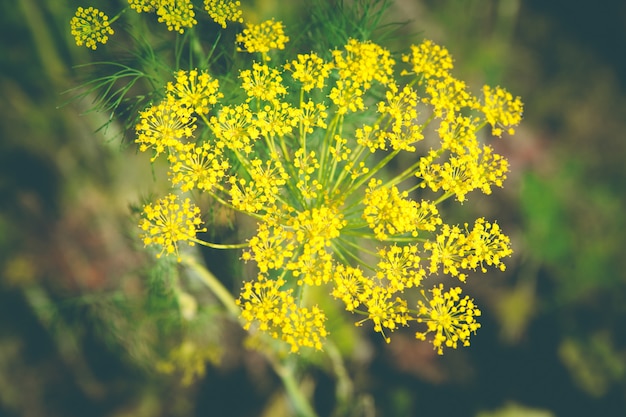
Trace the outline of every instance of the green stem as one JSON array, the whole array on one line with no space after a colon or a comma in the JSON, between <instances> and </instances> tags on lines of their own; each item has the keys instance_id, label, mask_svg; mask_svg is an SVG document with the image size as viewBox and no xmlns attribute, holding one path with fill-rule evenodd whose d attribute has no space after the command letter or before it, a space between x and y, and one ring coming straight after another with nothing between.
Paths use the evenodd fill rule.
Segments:
<instances>
[{"instance_id":1,"label":"green stem","mask_svg":"<svg viewBox=\"0 0 626 417\"><path fill-rule=\"evenodd\" d=\"M183 255L181 258L181 262L195 272L202 281L208 287L224 306L229 313L235 318L238 319L240 314L240 309L237 305L233 296L213 274L203 265L191 256Z\"/></svg>"},{"instance_id":2,"label":"green stem","mask_svg":"<svg viewBox=\"0 0 626 417\"><path fill-rule=\"evenodd\" d=\"M292 404L298 417L318 417L307 398L299 387L296 377L292 358L288 364L282 364L273 357L266 353L266 357L274 370L281 380L285 388L286 393ZM224 306L230 315L240 321L240 309L232 295L215 276L207 268L192 257L187 255L183 255L180 260L189 268L195 272L202 281L208 287Z\"/></svg>"},{"instance_id":3,"label":"green stem","mask_svg":"<svg viewBox=\"0 0 626 417\"><path fill-rule=\"evenodd\" d=\"M291 361L286 364L282 364L272 358L269 358L272 366L284 385L286 392L295 410L295 415L299 417L318 417L317 413L315 412L310 403L300 388L295 377L294 367Z\"/></svg>"}]
</instances>

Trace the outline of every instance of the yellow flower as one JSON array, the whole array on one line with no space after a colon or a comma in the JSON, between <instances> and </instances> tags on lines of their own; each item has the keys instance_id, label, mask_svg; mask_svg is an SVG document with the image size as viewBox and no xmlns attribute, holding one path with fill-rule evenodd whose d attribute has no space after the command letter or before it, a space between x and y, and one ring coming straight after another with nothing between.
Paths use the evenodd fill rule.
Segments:
<instances>
[{"instance_id":1,"label":"yellow flower","mask_svg":"<svg viewBox=\"0 0 626 417\"><path fill-rule=\"evenodd\" d=\"M219 111L218 116L211 117L210 126L214 134L218 140L217 145L223 147L236 151L243 151L247 156L252 150L252 144L260 135L259 131L253 123L253 115L247 103L235 106L223 106Z\"/></svg>"},{"instance_id":2,"label":"yellow flower","mask_svg":"<svg viewBox=\"0 0 626 417\"><path fill-rule=\"evenodd\" d=\"M284 65L285 70L292 71L292 78L302 83L302 89L307 92L311 91L314 88L322 89L333 67L331 63L327 63L320 57L314 53L308 54L298 54L296 59Z\"/></svg>"},{"instance_id":3,"label":"yellow flower","mask_svg":"<svg viewBox=\"0 0 626 417\"><path fill-rule=\"evenodd\" d=\"M140 112L140 120L136 127L136 142L140 144L140 150L145 151L153 147L155 154L153 160L163 152L179 148L183 143L181 140L191 138L196 127L195 122L195 118L191 116L193 109L183 105L178 100L171 96L166 96L166 98L158 104L151 107L144 111Z\"/></svg>"},{"instance_id":4,"label":"yellow flower","mask_svg":"<svg viewBox=\"0 0 626 417\"><path fill-rule=\"evenodd\" d=\"M97 49L97 43L106 44L110 35L115 34L110 25L108 16L103 12L93 7L86 8L78 7L74 17L70 21L71 34L75 37L77 47L83 45L94 50Z\"/></svg>"},{"instance_id":5,"label":"yellow flower","mask_svg":"<svg viewBox=\"0 0 626 417\"><path fill-rule=\"evenodd\" d=\"M402 292L407 288L419 287L423 278L425 277L426 272L421 265L421 259L418 253L419 249L417 245L411 244L400 247L395 244L381 249L377 252L381 259L377 266L376 274L379 279L387 283L388 287L394 291Z\"/></svg>"},{"instance_id":6,"label":"yellow flower","mask_svg":"<svg viewBox=\"0 0 626 417\"><path fill-rule=\"evenodd\" d=\"M156 10L159 6L161 0L128 0L130 7L138 13L147 12L152 12Z\"/></svg>"},{"instance_id":7,"label":"yellow flower","mask_svg":"<svg viewBox=\"0 0 626 417\"><path fill-rule=\"evenodd\" d=\"M240 1L218 0L204 0L204 6L209 15L216 23L220 24L223 28L227 28L227 21L241 23L243 22L242 11L240 8L241 4Z\"/></svg>"},{"instance_id":8,"label":"yellow flower","mask_svg":"<svg viewBox=\"0 0 626 417\"><path fill-rule=\"evenodd\" d=\"M238 50L253 53L257 52L261 53L265 61L271 60L267 54L270 50L277 49L284 49L289 39L284 33L284 28L282 22L276 22L272 19L265 21L258 25L251 24L247 24L243 32L236 36L236 42L242 45Z\"/></svg>"},{"instance_id":9,"label":"yellow flower","mask_svg":"<svg viewBox=\"0 0 626 417\"><path fill-rule=\"evenodd\" d=\"M402 61L411 63L412 67L412 71L402 71L401 75L415 74L418 78L418 83L422 84L424 80L432 78L446 78L453 67L453 61L447 49L436 44L429 40L424 40L420 45L411 45L411 55L402 55Z\"/></svg>"},{"instance_id":10,"label":"yellow flower","mask_svg":"<svg viewBox=\"0 0 626 417\"><path fill-rule=\"evenodd\" d=\"M340 80L350 80L360 87L366 90L371 87L371 82L375 80L384 85L389 84L393 79L393 69L395 62L391 57L390 52L380 46L369 41L362 42L355 39L349 39L343 50L335 50L332 52L334 60L334 66L338 71Z\"/></svg>"},{"instance_id":11,"label":"yellow flower","mask_svg":"<svg viewBox=\"0 0 626 417\"><path fill-rule=\"evenodd\" d=\"M328 333L325 327L326 316L320 308L316 306L310 308L298 306L294 297L292 289L282 288L286 283L283 279L272 280L260 275L256 282L246 282L237 303L242 306L241 316L245 322L244 329L251 329L254 324L262 331L277 339L284 341L289 345L292 353L297 353L302 347L309 347L318 350L322 349L324 340Z\"/></svg>"},{"instance_id":12,"label":"yellow flower","mask_svg":"<svg viewBox=\"0 0 626 417\"><path fill-rule=\"evenodd\" d=\"M426 301L418 300L418 308L420 316L416 321L427 324L426 332L416 332L416 339L425 340L428 333L435 333L431 341L438 354L443 354L443 347L456 349L460 341L464 347L470 345L469 336L482 326L474 319L481 315L481 311L476 307L473 301L467 296L460 298L462 292L459 287L453 288L446 292L443 291L443 284L430 290L430 300L422 289L421 293Z\"/></svg>"},{"instance_id":13,"label":"yellow flower","mask_svg":"<svg viewBox=\"0 0 626 417\"><path fill-rule=\"evenodd\" d=\"M139 226L145 233L141 236L145 246L154 245L162 248L157 257L161 257L164 253L167 255L175 253L180 261L179 250L178 246L179 242L185 242L191 246L195 245L194 241L198 232L206 231L206 228L201 227L202 222L200 218L200 209L191 203L188 197L180 203L179 197L173 194L169 195L158 201L155 205L149 204L145 206L143 211L145 216L141 221Z\"/></svg>"},{"instance_id":14,"label":"yellow flower","mask_svg":"<svg viewBox=\"0 0 626 417\"><path fill-rule=\"evenodd\" d=\"M369 278L364 276L363 272L360 268L347 265L340 264L335 267L333 278L333 288L331 294L334 297L343 301L346 306L346 311L353 311L370 298L374 287L374 282Z\"/></svg>"},{"instance_id":15,"label":"yellow flower","mask_svg":"<svg viewBox=\"0 0 626 417\"><path fill-rule=\"evenodd\" d=\"M200 145L196 145L192 143L184 145L176 152L171 155L169 159L171 168L170 173L171 181L173 185L180 185L182 191L189 191L195 188L206 191L212 191L214 187L221 185L230 167L228 160L224 158L220 149L207 142Z\"/></svg>"},{"instance_id":16,"label":"yellow flower","mask_svg":"<svg viewBox=\"0 0 626 417\"><path fill-rule=\"evenodd\" d=\"M386 287L377 285L372 288L372 294L363 303L367 310L366 314L367 318L355 323L361 326L366 320L371 320L374 326L374 331L381 333L387 343L390 343L390 339L386 334L386 330L393 332L400 326L407 326L409 322L412 318L407 306L407 301L399 297L395 296L395 291Z\"/></svg>"},{"instance_id":17,"label":"yellow flower","mask_svg":"<svg viewBox=\"0 0 626 417\"><path fill-rule=\"evenodd\" d=\"M199 115L209 113L209 106L213 106L223 97L222 93L218 91L219 83L217 79L213 79L209 73L205 71L198 72L197 68L189 71L179 70L176 75L176 83L169 82L166 87L167 91L178 99L180 104L190 108Z\"/></svg>"},{"instance_id":18,"label":"yellow flower","mask_svg":"<svg viewBox=\"0 0 626 417\"><path fill-rule=\"evenodd\" d=\"M280 72L276 69L270 68L265 64L261 64L254 62L252 70L245 70L240 72L241 86L246 92L249 97L248 102L253 98L278 104L280 104L278 99L287 93L287 89L282 83L283 80Z\"/></svg>"},{"instance_id":19,"label":"yellow flower","mask_svg":"<svg viewBox=\"0 0 626 417\"><path fill-rule=\"evenodd\" d=\"M396 186L388 187L382 186L382 180L371 179L365 191L363 217L374 233L376 238L380 240L386 240L389 236L400 235L409 233L415 238L418 234L418 230L434 230L435 226L441 223L436 207L432 203L424 202L420 204L408 198L408 193L399 191Z\"/></svg>"},{"instance_id":20,"label":"yellow flower","mask_svg":"<svg viewBox=\"0 0 626 417\"><path fill-rule=\"evenodd\" d=\"M190 28L197 24L195 18L195 14L191 0L160 0L156 9L156 14L159 16L158 21L167 25L168 30L177 32L183 34L186 28Z\"/></svg>"},{"instance_id":21,"label":"yellow flower","mask_svg":"<svg viewBox=\"0 0 626 417\"><path fill-rule=\"evenodd\" d=\"M434 115L439 118L446 119L454 119L464 108L472 108L476 106L476 99L467 91L465 82L456 79L451 76L447 76L443 78L433 78L428 80L426 84L426 93L429 97L423 98L423 101L433 106Z\"/></svg>"},{"instance_id":22,"label":"yellow flower","mask_svg":"<svg viewBox=\"0 0 626 417\"><path fill-rule=\"evenodd\" d=\"M484 104L477 106L485 115L487 121L492 127L492 135L500 137L503 131L505 131L512 136L515 132L513 127L518 125L521 121L523 112L523 106L520 97L513 97L511 93L500 87L492 88L488 86L483 86Z\"/></svg>"},{"instance_id":23,"label":"yellow flower","mask_svg":"<svg viewBox=\"0 0 626 417\"><path fill-rule=\"evenodd\" d=\"M436 192L440 189L456 197L459 202L465 201L467 193L479 188L484 194L490 194L492 184L501 187L508 171L508 161L500 155L494 153L491 147L483 146L482 148L476 147L471 152L450 157L442 165L433 161L439 156L436 151L431 151L427 156L420 158L419 168L414 175L424 180L420 185L422 188L428 187Z\"/></svg>"}]
</instances>

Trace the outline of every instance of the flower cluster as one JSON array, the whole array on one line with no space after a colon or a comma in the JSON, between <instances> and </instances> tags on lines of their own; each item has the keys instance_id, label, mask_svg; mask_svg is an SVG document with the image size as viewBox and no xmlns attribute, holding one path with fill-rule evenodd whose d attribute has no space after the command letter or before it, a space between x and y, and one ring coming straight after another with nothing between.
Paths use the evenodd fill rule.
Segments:
<instances>
[{"instance_id":1,"label":"flower cluster","mask_svg":"<svg viewBox=\"0 0 626 417\"><path fill-rule=\"evenodd\" d=\"M138 13L155 13L159 23L165 24L168 30L182 34L188 29L192 28L198 24L192 0L128 0L128 7ZM109 21L109 17L103 12L93 7L86 8L78 7L74 17L70 20L71 33L74 37L78 46L85 46L95 50L99 44L106 44L109 37L115 33L110 26L126 9L123 10ZM243 19L240 1L218 0L204 0L204 9L209 17L224 28L228 27L227 22L243 23Z\"/></svg>"},{"instance_id":2,"label":"flower cluster","mask_svg":"<svg viewBox=\"0 0 626 417\"><path fill-rule=\"evenodd\" d=\"M389 340L392 332L405 325L426 326L415 333L419 340L428 336L439 354L446 347L469 344L469 336L481 326L474 320L481 312L458 286L446 291L440 283L423 289L439 272L466 281L471 271L486 272L488 266L504 269L503 259L511 254L509 241L497 224L479 217L471 227L446 224L438 204L451 197L462 203L473 189L489 194L492 186L501 186L507 170L506 160L480 141L478 132L489 123L494 134L510 130L521 120L521 102L501 88L483 88L483 99L473 96L463 82L451 76L452 61L447 50L429 41L413 47L403 59L410 66L403 86L394 77L395 62L388 51L376 44L351 39L343 49L332 51L328 62L313 52L281 65L271 66L264 60L239 73L239 85L246 98L242 104L222 104L218 81L197 70L178 71L175 83L167 84L165 100L143 112L137 128L137 142L155 158L165 153L170 163L172 184L183 191L196 190L210 194L216 201L254 217L259 223L243 254L243 261L256 263L258 278L245 283L238 301L247 329L255 329L287 343L293 353L306 346L321 349L326 335L324 311L307 295L313 287L326 287L330 295L344 303L346 310L361 315L359 326L371 321L374 330ZM287 40L278 22L262 26L249 26L238 39L248 52L260 52L264 58L271 48L282 48ZM383 168L401 153L414 153L416 162L391 179ZM440 146L418 151L425 127L434 123ZM148 237L146 244L165 245L165 252L175 251L172 237L161 241ZM364 241L371 241L378 250L365 256ZM415 305L409 293L416 290L422 297ZM190 244L198 241L190 232L187 237ZM150 216L154 209L148 206L145 214ZM145 219L142 228L149 230Z\"/></svg>"},{"instance_id":3,"label":"flower cluster","mask_svg":"<svg viewBox=\"0 0 626 417\"><path fill-rule=\"evenodd\" d=\"M97 49L97 43L106 44L110 35L114 34L113 30L110 26L109 18L105 13L93 7L86 8L78 7L75 15L70 22L71 34L75 38L77 46L85 46L94 50Z\"/></svg>"},{"instance_id":4,"label":"flower cluster","mask_svg":"<svg viewBox=\"0 0 626 417\"><path fill-rule=\"evenodd\" d=\"M140 112L135 129L139 149L166 163L173 193L153 204L146 204L140 226L145 246L155 246L159 255L179 254L180 244L221 246L199 239L197 233L205 231L200 210L190 199L204 193L213 201L255 219L256 229L243 245L242 261L255 265L257 278L247 279L237 300L245 328L283 341L292 353L304 348L322 349L327 334L325 313L317 297L324 292L344 305L346 310L359 316L358 325L370 325L388 341L399 327L415 326L417 339L430 341L437 352L470 344L470 337L480 326L476 320L481 311L457 286L446 290L436 277L442 273L465 283L473 272L486 272L489 267L504 270L504 259L512 253L509 240L496 222L480 218L462 225L448 224L440 204L450 198L461 204L475 192L489 193L504 182L508 168L507 160L484 143L487 135L512 135L523 114L522 101L502 88L485 86L481 95L474 95L463 81L452 76L453 60L446 49L428 40L412 46L399 65L388 50L372 42L349 39L341 49L300 54L284 63L274 63L269 56L271 50L284 49L289 39L281 22L270 20L257 25L249 24L235 38L240 51L256 54L257 59L239 71L236 80L228 79L228 87L204 67L177 70L171 81L163 83L160 98ZM195 24L193 8L188 0L129 0L130 7L139 13L155 12L170 30L181 32ZM241 22L238 2L204 0L205 10L223 27L227 21Z\"/></svg>"},{"instance_id":5,"label":"flower cluster","mask_svg":"<svg viewBox=\"0 0 626 417\"><path fill-rule=\"evenodd\" d=\"M243 32L237 35L236 40L241 46L239 51L245 51L249 53L261 53L265 61L271 60L267 54L271 49L284 49L286 44L290 39L285 35L282 23L272 19L264 22L257 25L253 24L247 24Z\"/></svg>"}]
</instances>

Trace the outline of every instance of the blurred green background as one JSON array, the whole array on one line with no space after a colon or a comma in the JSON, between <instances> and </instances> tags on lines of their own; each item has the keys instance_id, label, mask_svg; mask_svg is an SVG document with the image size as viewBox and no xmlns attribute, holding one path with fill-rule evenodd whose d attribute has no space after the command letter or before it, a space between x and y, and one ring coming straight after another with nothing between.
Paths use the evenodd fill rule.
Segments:
<instances>
[{"instance_id":1,"label":"blurred green background","mask_svg":"<svg viewBox=\"0 0 626 417\"><path fill-rule=\"evenodd\" d=\"M561 0L397 0L388 12L388 21L410 21L392 41L399 51L425 37L447 46L455 59L455 73L476 89L483 83L500 84L525 101L525 119L514 138L497 141L495 147L512 162L508 183L488 198L471 199L463 208L497 220L512 238L515 252L506 272L475 278L472 293L484 311L482 326L471 347L436 357L430 347L400 333L389 346L376 336L363 335L362 347L347 363L356 388L377 416L470 416L475 417L626 416L626 404L626 167L626 2L615 0L577 5ZM74 46L67 26L76 6L99 6L93 2L20 0L0 4L0 308L0 416L281 416L279 383L262 359L241 349L241 333L234 324L224 323L218 342L230 347L221 365L208 365L206 373L190 385L181 384L181 377L155 371L168 334L159 321L172 305L154 301L167 299L168 283L150 282L150 261L137 242L132 209L149 190L148 161L111 125L107 132L96 131L110 115L86 112L89 103L71 102L61 93L81 82L75 67L99 55ZM330 415L333 378L323 367L311 367L309 380L320 416ZM245 3L265 14L274 12L296 23L302 10L296 4L261 0ZM228 269L215 264L213 270L228 281Z\"/></svg>"}]
</instances>

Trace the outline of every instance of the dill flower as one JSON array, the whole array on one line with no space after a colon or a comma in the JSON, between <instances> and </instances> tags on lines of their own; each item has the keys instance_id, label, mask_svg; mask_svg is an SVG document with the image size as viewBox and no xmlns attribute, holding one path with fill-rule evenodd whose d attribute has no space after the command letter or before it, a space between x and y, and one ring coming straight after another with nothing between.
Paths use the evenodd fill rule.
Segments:
<instances>
[{"instance_id":1,"label":"dill flower","mask_svg":"<svg viewBox=\"0 0 626 417\"><path fill-rule=\"evenodd\" d=\"M176 75L176 83L169 82L166 87L167 91L178 99L180 104L190 108L199 115L209 113L209 107L214 105L223 97L223 93L218 91L219 85L219 81L215 79L206 71L199 71L195 69L189 71L179 70Z\"/></svg>"},{"instance_id":2,"label":"dill flower","mask_svg":"<svg viewBox=\"0 0 626 417\"><path fill-rule=\"evenodd\" d=\"M429 97L424 97L423 101L432 105L434 114L437 118L454 118L460 113L462 108L471 108L475 106L476 100L467 90L464 82L449 75L442 78L435 78L429 79L426 83L426 93Z\"/></svg>"},{"instance_id":3,"label":"dill flower","mask_svg":"<svg viewBox=\"0 0 626 417\"><path fill-rule=\"evenodd\" d=\"M140 112L140 120L136 127L136 142L140 144L140 150L145 151L152 148L154 152L153 160L163 152L179 148L183 143L181 140L191 138L196 127L195 120L192 116L192 109L184 105L178 100L169 95L158 104L152 106L144 111Z\"/></svg>"},{"instance_id":4,"label":"dill flower","mask_svg":"<svg viewBox=\"0 0 626 417\"><path fill-rule=\"evenodd\" d=\"M394 62L389 51L374 43L368 41L362 42L355 39L349 39L343 50L333 50L334 66L338 71L340 79L345 80L351 80L358 85L365 89L369 89L373 80L377 81L383 85L389 84L392 80Z\"/></svg>"},{"instance_id":5,"label":"dill flower","mask_svg":"<svg viewBox=\"0 0 626 417\"><path fill-rule=\"evenodd\" d=\"M446 78L453 68L453 61L447 49L436 44L429 40L424 40L420 45L411 45L411 54L402 55L402 61L412 64L411 71L403 70L402 75L415 74L418 78L418 84L422 84L426 80L433 78Z\"/></svg>"},{"instance_id":6,"label":"dill flower","mask_svg":"<svg viewBox=\"0 0 626 417\"><path fill-rule=\"evenodd\" d=\"M365 207L363 211L363 217L378 239L385 240L391 235L400 235L409 233L416 238L419 230L434 230L436 226L441 223L436 207L426 202L420 204L408 197L408 192L400 192L395 186L389 187L382 186L382 181L373 179L368 184L363 201Z\"/></svg>"},{"instance_id":7,"label":"dill flower","mask_svg":"<svg viewBox=\"0 0 626 417\"><path fill-rule=\"evenodd\" d=\"M248 102L254 98L265 101L276 103L280 103L279 98L287 93L287 89L282 83L283 79L279 70L271 68L264 64L254 62L251 70L244 70L240 72L239 77L241 80L241 86L246 92L249 97Z\"/></svg>"},{"instance_id":8,"label":"dill flower","mask_svg":"<svg viewBox=\"0 0 626 417\"><path fill-rule=\"evenodd\" d=\"M82 46L83 44L87 47L96 50L99 43L106 44L109 37L115 33L110 26L109 18L105 13L94 7L90 7L86 9L78 7L75 14L70 21L71 34L74 36L77 46Z\"/></svg>"},{"instance_id":9,"label":"dill flower","mask_svg":"<svg viewBox=\"0 0 626 417\"><path fill-rule=\"evenodd\" d=\"M285 64L284 66L285 70L292 71L292 78L302 83L302 89L307 92L309 92L314 88L322 89L333 67L333 65L324 61L321 57L314 53L308 54L298 54L297 59Z\"/></svg>"},{"instance_id":10,"label":"dill flower","mask_svg":"<svg viewBox=\"0 0 626 417\"><path fill-rule=\"evenodd\" d=\"M159 23L165 23L169 31L174 31L183 34L186 28L190 28L196 25L195 14L191 0L159 0L156 9Z\"/></svg>"},{"instance_id":11,"label":"dill flower","mask_svg":"<svg viewBox=\"0 0 626 417\"><path fill-rule=\"evenodd\" d=\"M421 265L421 259L418 246L413 244L402 246L395 244L391 246L382 248L377 252L381 259L377 265L376 275L378 279L386 281L389 288L395 291L401 292L408 288L419 287L422 281L426 277L426 272Z\"/></svg>"},{"instance_id":12,"label":"dill flower","mask_svg":"<svg viewBox=\"0 0 626 417\"><path fill-rule=\"evenodd\" d=\"M254 323L258 329L286 342L291 348L292 353L298 352L302 347L310 347L318 350L322 349L322 343L327 335L324 325L326 317L322 310L316 306L310 308L302 307L297 304L293 295L293 290L281 288L286 282L281 279L275 280L260 278L255 282L249 282L245 283L241 296L237 303L242 306L242 318L246 320L245 329L250 329Z\"/></svg>"},{"instance_id":13,"label":"dill flower","mask_svg":"<svg viewBox=\"0 0 626 417\"><path fill-rule=\"evenodd\" d=\"M147 12L152 12L156 10L159 6L161 0L128 0L130 7L138 13Z\"/></svg>"},{"instance_id":14,"label":"dill flower","mask_svg":"<svg viewBox=\"0 0 626 417\"><path fill-rule=\"evenodd\" d=\"M140 112L136 132L140 149L167 156L171 186L180 192L206 193L215 201L256 220L256 230L244 244L241 259L256 268L256 278L246 280L237 299L245 329L265 333L284 343L292 353L304 348L322 349L327 334L325 313L312 295L325 292L342 303L347 311L360 316L355 325L368 325L389 343L392 333L403 326L418 326L417 339L429 339L437 351L469 344L469 337L480 327L476 320L481 311L457 288L448 289L436 284L429 292L423 285L441 273L465 283L474 272L486 272L488 268L505 269L503 260L512 253L509 240L497 223L480 218L463 226L448 224L440 204L449 198L463 204L475 189L490 195L493 186L502 186L508 169L507 160L478 139L481 128L509 129L520 121L522 104L502 89L484 88L482 101L471 94L466 83L451 76L452 60L447 51L428 41L411 48L411 54L403 56L404 71L398 71L389 51L373 42L350 39L343 48L332 51L329 61L312 52L278 65L271 65L267 55L271 49L283 48L286 40L281 23L271 20L258 25L250 25L236 38L242 50L261 53L263 60L242 69L227 90L220 91L218 79L199 69L177 71L175 79L164 86L164 100ZM194 237L202 229L198 209L173 194L146 208L141 225L145 245L159 245L162 254L178 253L179 242L214 245ZM282 75L286 71L301 88L288 89ZM402 82L393 75L400 73L409 78ZM387 166L403 161L396 168L388 173ZM425 135L433 136L423 148Z\"/></svg>"},{"instance_id":15,"label":"dill flower","mask_svg":"<svg viewBox=\"0 0 626 417\"><path fill-rule=\"evenodd\" d=\"M289 37L285 35L283 24L272 19L265 21L258 25L251 24L247 24L243 32L236 36L236 42L241 45L238 49L240 51L245 51L249 53L253 53L257 52L261 53L265 61L271 60L267 54L270 50L277 49L285 49L285 44L289 41Z\"/></svg>"},{"instance_id":16,"label":"dill flower","mask_svg":"<svg viewBox=\"0 0 626 417\"><path fill-rule=\"evenodd\" d=\"M185 242L191 246L195 246L196 233L206 231L206 228L201 227L202 221L200 217L200 209L191 203L188 197L181 202L178 195L170 194L153 205L151 204L146 205L143 210L144 216L140 223L140 228L144 233L141 237L146 246L153 245L160 247L161 251L156 256L160 257L164 254L175 254L180 259L178 246L179 242Z\"/></svg>"},{"instance_id":17,"label":"dill flower","mask_svg":"<svg viewBox=\"0 0 626 417\"><path fill-rule=\"evenodd\" d=\"M392 332L401 326L407 326L412 319L412 316L408 308L407 301L395 295L395 291L393 289L379 285L373 287L371 296L363 302L367 312L367 318L355 323L360 326L365 322L371 320L373 324L373 329L382 335L388 344L392 340L386 335L386 331Z\"/></svg>"},{"instance_id":18,"label":"dill flower","mask_svg":"<svg viewBox=\"0 0 626 417\"><path fill-rule=\"evenodd\" d=\"M418 305L420 317L416 321L426 324L427 328L426 332L417 332L416 337L421 340L425 340L428 333L435 333L431 342L439 355L443 354L443 347L456 348L460 342L464 346L470 346L469 336L482 326L475 320L482 312L476 307L473 301L467 296L461 298L462 289L458 287L452 288L445 293L442 284L430 290L431 296L430 300L422 289L421 293L426 302L419 300Z\"/></svg>"},{"instance_id":19,"label":"dill flower","mask_svg":"<svg viewBox=\"0 0 626 417\"><path fill-rule=\"evenodd\" d=\"M483 86L484 105L478 106L485 115L487 121L492 127L492 135L500 137L504 130L510 135L515 134L514 126L518 125L522 119L523 107L520 97L513 97L513 95L501 87L492 88L489 86Z\"/></svg>"},{"instance_id":20,"label":"dill flower","mask_svg":"<svg viewBox=\"0 0 626 417\"><path fill-rule=\"evenodd\" d=\"M227 28L227 21L234 22L243 23L242 11L240 8L241 4L240 1L218 0L204 0L204 7L205 9L213 20L224 28Z\"/></svg>"},{"instance_id":21,"label":"dill flower","mask_svg":"<svg viewBox=\"0 0 626 417\"><path fill-rule=\"evenodd\" d=\"M229 169L230 165L227 159L223 157L222 152L219 148L215 148L212 144L206 142L199 145L191 143L184 145L170 156L169 160L171 168L170 173L172 185L180 185L182 191L189 191L195 188L199 190L211 191L215 187L221 184L226 176Z\"/></svg>"},{"instance_id":22,"label":"dill flower","mask_svg":"<svg viewBox=\"0 0 626 417\"><path fill-rule=\"evenodd\" d=\"M252 150L252 144L259 136L259 132L257 128L253 123L253 114L248 104L244 103L236 106L223 106L220 110L217 116L213 116L210 121L210 126L215 136L218 140L217 145L222 147L226 146L229 149L236 151L242 151L248 155Z\"/></svg>"}]
</instances>

